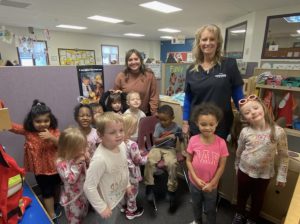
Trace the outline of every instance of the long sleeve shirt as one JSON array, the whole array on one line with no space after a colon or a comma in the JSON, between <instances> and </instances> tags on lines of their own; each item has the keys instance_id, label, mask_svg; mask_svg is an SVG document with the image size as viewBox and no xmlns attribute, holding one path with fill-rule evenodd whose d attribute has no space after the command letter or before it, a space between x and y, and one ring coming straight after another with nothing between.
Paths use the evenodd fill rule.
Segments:
<instances>
[{"instance_id":1,"label":"long sleeve shirt","mask_svg":"<svg viewBox=\"0 0 300 224\"><path fill-rule=\"evenodd\" d=\"M117 205L123 198L125 194L126 190L130 185L129 180L129 174L126 155L126 146L124 142L119 145L120 152L116 153L106 148L101 144L97 148L91 160L90 165L87 171L86 178L84 185L84 191L89 201L96 211L100 214L108 207L113 210Z\"/></svg>"},{"instance_id":2,"label":"long sleeve shirt","mask_svg":"<svg viewBox=\"0 0 300 224\"><path fill-rule=\"evenodd\" d=\"M157 85L156 79L153 73L154 72L146 71L145 74L139 74L135 76L136 75L129 74L128 79L127 81L124 72L119 73L115 79L114 88L116 90L120 90L124 92L129 93L130 91L134 91L139 93L141 98L141 104L140 109L146 114L150 112L154 115L157 111L159 99L159 89Z\"/></svg>"},{"instance_id":3,"label":"long sleeve shirt","mask_svg":"<svg viewBox=\"0 0 300 224\"><path fill-rule=\"evenodd\" d=\"M24 164L26 171L32 172L36 175L52 175L57 173L55 162L56 155L57 151L57 147L52 141L48 140L44 140L39 137L39 132L30 132L25 130L22 125L17 124L13 123L12 128L10 131L16 134L24 135L25 139L24 148L25 152L24 153ZM60 134L59 129L49 129L49 132L57 138Z\"/></svg>"},{"instance_id":4,"label":"long sleeve shirt","mask_svg":"<svg viewBox=\"0 0 300 224\"><path fill-rule=\"evenodd\" d=\"M287 138L284 129L278 126L275 126L275 143L271 142L270 138L270 134L271 130L259 131L255 130L250 127L246 127L242 129L238 142L238 148L236 152L235 168L240 170L248 175L253 178L258 178L269 179L275 175L274 167L275 163L275 159L276 153L279 160L278 167L278 171L276 180L280 182L286 182L288 167L289 159L288 155Z\"/></svg>"}]
</instances>

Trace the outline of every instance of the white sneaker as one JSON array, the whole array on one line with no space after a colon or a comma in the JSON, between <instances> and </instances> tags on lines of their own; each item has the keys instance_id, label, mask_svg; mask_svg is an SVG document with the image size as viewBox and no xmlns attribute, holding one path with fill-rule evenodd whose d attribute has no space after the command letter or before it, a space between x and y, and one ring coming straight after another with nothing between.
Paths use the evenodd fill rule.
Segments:
<instances>
[{"instance_id":1,"label":"white sneaker","mask_svg":"<svg viewBox=\"0 0 300 224\"><path fill-rule=\"evenodd\" d=\"M198 224L195 220L192 222L188 224Z\"/></svg>"}]
</instances>

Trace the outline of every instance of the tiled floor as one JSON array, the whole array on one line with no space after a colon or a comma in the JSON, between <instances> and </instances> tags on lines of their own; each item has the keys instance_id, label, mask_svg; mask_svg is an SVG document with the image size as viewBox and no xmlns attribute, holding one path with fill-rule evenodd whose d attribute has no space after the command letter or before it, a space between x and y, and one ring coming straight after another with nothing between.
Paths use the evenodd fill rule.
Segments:
<instances>
[{"instance_id":1,"label":"tiled floor","mask_svg":"<svg viewBox=\"0 0 300 224\"><path fill-rule=\"evenodd\" d=\"M170 214L168 211L169 204L165 198L160 197L160 199L158 194L157 203L158 210L156 213L151 205L145 199L145 187L142 183L140 186L140 192L138 198L138 204L144 207L144 214L140 217L136 218L132 220L127 220L124 214L120 213L117 220L117 224L148 224L152 223L159 224L188 224L193 221L193 215L192 211L191 200L187 186L184 180L180 180L179 185L180 186L177 193L177 198L178 206L177 210L174 214ZM218 209L217 218L217 224L231 224L232 218L234 214L234 208L227 200L221 199ZM88 224L94 224L93 220L95 216L95 212L90 212L86 218L83 223ZM59 224L67 224L66 218L63 215L59 220ZM261 224L269 224L271 223L263 220L262 219ZM161 182L163 182L165 178L162 178ZM161 188L157 188L157 193Z\"/></svg>"}]
</instances>

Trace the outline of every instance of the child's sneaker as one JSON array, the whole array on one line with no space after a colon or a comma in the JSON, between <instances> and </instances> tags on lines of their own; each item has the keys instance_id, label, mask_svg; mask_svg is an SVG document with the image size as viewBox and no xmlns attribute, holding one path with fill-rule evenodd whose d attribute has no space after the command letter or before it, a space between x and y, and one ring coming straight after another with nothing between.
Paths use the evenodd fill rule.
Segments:
<instances>
[{"instance_id":1,"label":"child's sneaker","mask_svg":"<svg viewBox=\"0 0 300 224\"><path fill-rule=\"evenodd\" d=\"M139 217L143 214L144 210L143 207L138 207L136 211L134 212L128 212L130 211L126 210L126 218L130 220L135 219L133 218Z\"/></svg>"},{"instance_id":2,"label":"child's sneaker","mask_svg":"<svg viewBox=\"0 0 300 224\"><path fill-rule=\"evenodd\" d=\"M245 220L245 216L239 213L236 213L233 219L232 224L243 224Z\"/></svg>"}]
</instances>

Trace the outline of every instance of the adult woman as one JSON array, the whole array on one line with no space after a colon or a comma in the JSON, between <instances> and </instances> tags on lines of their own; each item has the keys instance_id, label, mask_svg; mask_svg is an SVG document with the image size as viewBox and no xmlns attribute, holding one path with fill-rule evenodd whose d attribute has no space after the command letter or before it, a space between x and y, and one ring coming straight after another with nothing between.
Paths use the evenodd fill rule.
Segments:
<instances>
[{"instance_id":1,"label":"adult woman","mask_svg":"<svg viewBox=\"0 0 300 224\"><path fill-rule=\"evenodd\" d=\"M157 86L156 80L154 74L151 69L146 68L143 61L141 54L136 49L131 49L126 53L125 60L126 66L125 70L117 75L115 81L114 90L120 90L127 93L131 91L135 91L139 93L141 98L142 103L140 108L144 113L148 115L152 114L152 115L156 113L158 106L158 100L159 92Z\"/></svg>"},{"instance_id":2,"label":"adult woman","mask_svg":"<svg viewBox=\"0 0 300 224\"><path fill-rule=\"evenodd\" d=\"M237 106L238 104L238 100L243 98L243 89L242 91L243 82L235 59L226 58L222 57L221 49L223 41L219 27L215 25L205 25L196 32L193 49L193 53L195 60L193 64L188 69L186 73L186 79L185 94L183 112L183 132L187 133L189 130L192 136L200 132L197 127L193 122L189 121L191 112L194 106L206 102L211 102L216 104L224 112L224 117L220 122L216 131L216 134L225 139L229 132L232 124L233 116L231 105L231 96Z\"/></svg>"}]
</instances>

